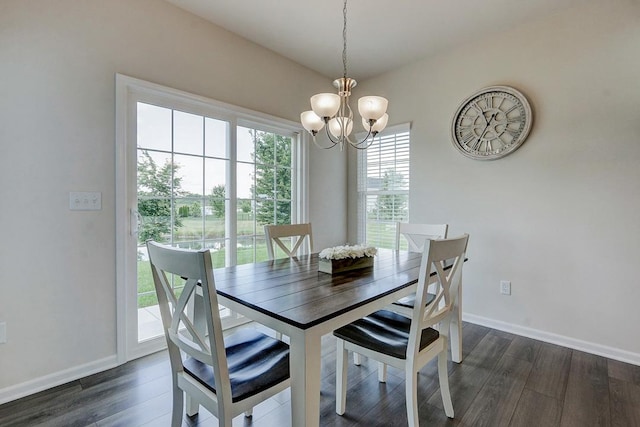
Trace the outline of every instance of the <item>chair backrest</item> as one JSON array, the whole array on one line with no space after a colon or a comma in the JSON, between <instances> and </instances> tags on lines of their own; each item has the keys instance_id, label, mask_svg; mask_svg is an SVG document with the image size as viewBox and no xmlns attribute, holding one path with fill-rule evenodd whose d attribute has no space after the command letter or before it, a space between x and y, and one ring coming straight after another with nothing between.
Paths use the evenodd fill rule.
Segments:
<instances>
[{"instance_id":1,"label":"chair backrest","mask_svg":"<svg viewBox=\"0 0 640 427\"><path fill-rule=\"evenodd\" d=\"M465 258L469 235L465 234L459 237L449 239L427 240L423 252L416 295L416 300L414 304L407 357L413 352L414 356L418 354L421 331L428 327L440 322L439 333L448 336L450 324L450 317L462 278L462 270ZM435 298L431 304L426 304L428 286L434 283L436 284ZM435 272L437 280L433 281L430 275Z\"/></svg>"},{"instance_id":2,"label":"chair backrest","mask_svg":"<svg viewBox=\"0 0 640 427\"><path fill-rule=\"evenodd\" d=\"M148 241L147 245L150 263L169 352L172 371L174 374L183 371L181 351L202 362L213 367L216 393L220 402L231 402L231 390L227 363L212 267L210 250L193 251L176 248ZM198 289L202 291L205 325L195 325L187 312L188 305ZM174 289L176 282L185 286L178 297Z\"/></svg>"},{"instance_id":3,"label":"chair backrest","mask_svg":"<svg viewBox=\"0 0 640 427\"><path fill-rule=\"evenodd\" d=\"M408 250L411 252L422 252L427 239L443 239L447 238L448 224L414 224L397 222L396 231L396 249L400 249L401 235L405 238L408 244Z\"/></svg>"},{"instance_id":4,"label":"chair backrest","mask_svg":"<svg viewBox=\"0 0 640 427\"><path fill-rule=\"evenodd\" d=\"M267 225L264 226L267 244L268 259L273 260L275 256L274 242L289 258L296 256L298 250L304 241L307 240L307 249L310 254L312 251L313 245L311 223L303 223L305 224ZM291 238L291 244L290 248L281 240L284 238Z\"/></svg>"}]
</instances>

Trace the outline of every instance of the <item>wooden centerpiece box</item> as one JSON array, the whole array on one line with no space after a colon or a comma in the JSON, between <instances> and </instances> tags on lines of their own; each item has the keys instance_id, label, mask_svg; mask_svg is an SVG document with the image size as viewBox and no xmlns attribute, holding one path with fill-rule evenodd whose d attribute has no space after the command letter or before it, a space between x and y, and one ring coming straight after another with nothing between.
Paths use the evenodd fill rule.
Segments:
<instances>
[{"instance_id":1,"label":"wooden centerpiece box","mask_svg":"<svg viewBox=\"0 0 640 427\"><path fill-rule=\"evenodd\" d=\"M319 255L319 264L318 271L330 274L336 274L352 270L370 267L374 266L374 256L377 252L376 248L365 246L367 245L356 245L352 246L347 245L324 249Z\"/></svg>"}]
</instances>

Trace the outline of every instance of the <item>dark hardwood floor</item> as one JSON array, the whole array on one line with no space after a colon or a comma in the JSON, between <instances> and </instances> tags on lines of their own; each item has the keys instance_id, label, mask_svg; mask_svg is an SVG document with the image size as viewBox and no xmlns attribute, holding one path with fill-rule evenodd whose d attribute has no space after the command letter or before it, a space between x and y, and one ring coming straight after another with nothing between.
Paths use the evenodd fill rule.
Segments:
<instances>
[{"instance_id":1,"label":"dark hardwood floor","mask_svg":"<svg viewBox=\"0 0 640 427\"><path fill-rule=\"evenodd\" d=\"M640 426L640 367L502 332L465 322L463 330L464 360L461 364L450 363L450 384L456 419L447 419L443 411L438 385L435 361L426 366L419 374L420 424L426 426L626 426L633 427ZM119 367L18 400L0 406L0 426L169 426L171 406L169 367L167 352L160 352L128 363ZM335 415L335 342L333 336L324 336L323 343L321 426L406 426L406 419L403 375L390 367L387 384L377 382L376 364L365 359L359 368L350 362L346 414L342 416ZM233 420L237 426L278 427L290 425L290 394L288 390L256 407L252 418L239 417ZM202 408L200 414L193 418L184 417L183 426L196 427L217 426L217 419Z\"/></svg>"}]
</instances>

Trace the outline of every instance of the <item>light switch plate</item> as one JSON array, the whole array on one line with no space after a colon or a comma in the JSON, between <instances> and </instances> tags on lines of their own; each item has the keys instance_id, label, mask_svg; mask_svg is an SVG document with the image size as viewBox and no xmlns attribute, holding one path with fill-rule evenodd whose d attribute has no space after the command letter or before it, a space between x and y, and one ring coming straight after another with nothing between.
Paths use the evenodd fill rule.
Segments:
<instances>
[{"instance_id":1,"label":"light switch plate","mask_svg":"<svg viewBox=\"0 0 640 427\"><path fill-rule=\"evenodd\" d=\"M81 210L85 211L90 210L101 210L101 192L69 192L69 210Z\"/></svg>"}]
</instances>

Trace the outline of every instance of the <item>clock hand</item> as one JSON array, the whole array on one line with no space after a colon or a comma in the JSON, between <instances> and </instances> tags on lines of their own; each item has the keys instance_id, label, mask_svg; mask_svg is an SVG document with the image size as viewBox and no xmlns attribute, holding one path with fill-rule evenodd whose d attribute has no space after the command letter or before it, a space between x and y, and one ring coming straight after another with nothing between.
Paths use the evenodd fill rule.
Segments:
<instances>
[{"instance_id":1,"label":"clock hand","mask_svg":"<svg viewBox=\"0 0 640 427\"><path fill-rule=\"evenodd\" d=\"M496 116L497 113L493 113L488 121L485 127L472 148L472 150L476 150L485 134L488 129Z\"/></svg>"}]
</instances>

